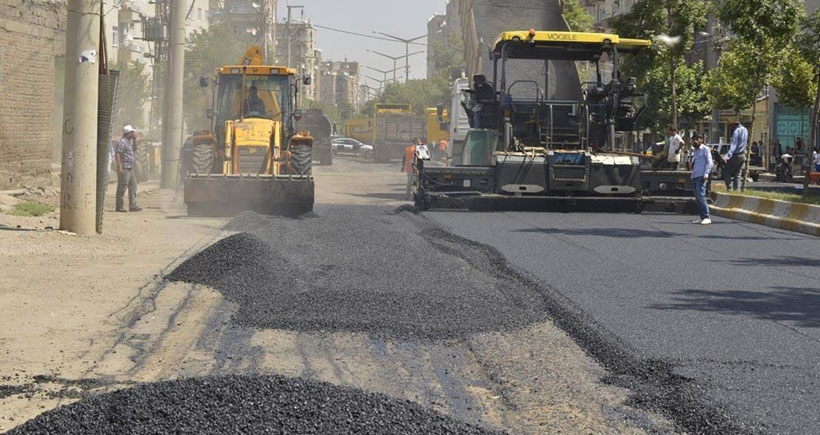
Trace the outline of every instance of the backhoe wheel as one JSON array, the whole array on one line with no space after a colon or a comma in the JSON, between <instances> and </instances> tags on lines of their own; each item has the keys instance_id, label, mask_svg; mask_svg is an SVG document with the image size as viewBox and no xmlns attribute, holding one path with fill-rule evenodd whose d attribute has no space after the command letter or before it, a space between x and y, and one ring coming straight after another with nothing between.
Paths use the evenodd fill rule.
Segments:
<instances>
[{"instance_id":1,"label":"backhoe wheel","mask_svg":"<svg viewBox=\"0 0 820 435\"><path fill-rule=\"evenodd\" d=\"M196 174L208 174L212 172L214 160L214 151L213 146L209 143L205 143L203 144L197 144L193 146L192 159L192 166L191 170Z\"/></svg>"},{"instance_id":2,"label":"backhoe wheel","mask_svg":"<svg viewBox=\"0 0 820 435\"><path fill-rule=\"evenodd\" d=\"M293 175L311 175L312 165L312 147L310 144L298 143L293 143L291 146L291 159L290 164Z\"/></svg>"}]
</instances>

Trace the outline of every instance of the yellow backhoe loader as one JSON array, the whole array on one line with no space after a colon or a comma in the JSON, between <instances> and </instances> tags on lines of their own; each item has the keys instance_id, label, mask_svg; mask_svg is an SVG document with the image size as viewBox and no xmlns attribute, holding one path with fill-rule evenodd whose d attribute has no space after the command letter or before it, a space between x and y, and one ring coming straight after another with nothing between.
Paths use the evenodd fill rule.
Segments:
<instances>
[{"instance_id":1,"label":"yellow backhoe loader","mask_svg":"<svg viewBox=\"0 0 820 435\"><path fill-rule=\"evenodd\" d=\"M246 210L252 210L263 214L298 215L312 210L314 201L314 181L311 170L313 140L308 133L295 131L295 123L302 115L297 106L299 84L310 85L310 77L298 78L294 69L278 66L263 65L262 50L254 45L245 54L238 64L215 68L216 80L206 77L200 78L200 85L214 90L213 107L207 111L212 126L210 131L199 131L191 139L190 160L187 164L184 192L184 198L189 215L231 215Z\"/></svg>"}]
</instances>

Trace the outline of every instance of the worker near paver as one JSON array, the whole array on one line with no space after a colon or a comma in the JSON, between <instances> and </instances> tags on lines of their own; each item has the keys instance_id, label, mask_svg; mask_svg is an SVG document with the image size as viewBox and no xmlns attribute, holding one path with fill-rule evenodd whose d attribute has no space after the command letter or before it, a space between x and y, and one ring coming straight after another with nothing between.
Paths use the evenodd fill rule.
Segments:
<instances>
[{"instance_id":1,"label":"worker near paver","mask_svg":"<svg viewBox=\"0 0 820 435\"><path fill-rule=\"evenodd\" d=\"M116 195L116 212L126 212L124 205L124 193L127 188L129 197L129 211L134 212L143 210L137 204L136 200L137 196L137 184L136 177L133 171L135 160L135 152L134 145L136 137L136 130L130 125L123 126L123 135L118 143L115 156L117 164L118 180Z\"/></svg>"},{"instance_id":2,"label":"worker near paver","mask_svg":"<svg viewBox=\"0 0 820 435\"><path fill-rule=\"evenodd\" d=\"M447 156L446 152L448 143L446 139L441 139L438 144L439 151L440 155L440 159L442 162L446 162Z\"/></svg>"},{"instance_id":3,"label":"worker near paver","mask_svg":"<svg viewBox=\"0 0 820 435\"><path fill-rule=\"evenodd\" d=\"M699 134L695 134L692 138L694 148L692 164L692 172L691 177L693 181L696 203L700 217L691 223L705 225L711 224L710 213L706 199L706 190L713 164L712 154L710 148L703 143L703 137Z\"/></svg>"},{"instance_id":4,"label":"worker near paver","mask_svg":"<svg viewBox=\"0 0 820 435\"><path fill-rule=\"evenodd\" d=\"M424 143L418 138L413 138L413 144L406 146L404 153L401 168L401 172L405 172L407 176L406 187L406 195L408 199L412 199L412 187L415 169L414 166L416 151L416 147Z\"/></svg>"},{"instance_id":5,"label":"worker near paver","mask_svg":"<svg viewBox=\"0 0 820 435\"><path fill-rule=\"evenodd\" d=\"M675 170L679 169L680 162L686 160L681 158L681 153L682 149L685 144L681 136L677 133L677 129L673 126L669 126L667 130L669 137L666 158L667 166L670 168Z\"/></svg>"},{"instance_id":6,"label":"worker near paver","mask_svg":"<svg viewBox=\"0 0 820 435\"><path fill-rule=\"evenodd\" d=\"M740 179L745 160L746 160L745 154L748 141L748 131L741 123L737 123L733 133L729 149L724 159L726 162L726 168L724 172L725 183L728 191L738 190L740 186Z\"/></svg>"}]
</instances>

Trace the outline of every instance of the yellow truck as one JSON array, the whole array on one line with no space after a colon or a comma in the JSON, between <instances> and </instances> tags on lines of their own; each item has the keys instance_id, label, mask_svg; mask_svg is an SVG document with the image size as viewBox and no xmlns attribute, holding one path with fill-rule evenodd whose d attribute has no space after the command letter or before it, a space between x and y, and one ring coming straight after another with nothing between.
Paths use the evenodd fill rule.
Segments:
<instances>
[{"instance_id":1,"label":"yellow truck","mask_svg":"<svg viewBox=\"0 0 820 435\"><path fill-rule=\"evenodd\" d=\"M405 148L412 143L413 138L425 139L424 118L415 115L410 104L377 103L374 107L374 137L373 141L374 151L374 159L380 163L386 163L393 159L401 159Z\"/></svg>"},{"instance_id":2,"label":"yellow truck","mask_svg":"<svg viewBox=\"0 0 820 435\"><path fill-rule=\"evenodd\" d=\"M191 137L192 149L184 189L184 199L190 215L230 215L247 209L266 214L298 215L312 210L314 201L314 181L311 171L313 140L309 133L296 131L294 123L302 117L296 101L299 84L310 85L310 77L298 79L294 69L279 66L263 65L261 48L253 46L245 54L238 64L219 67L215 69L216 81L202 76L200 86L213 88L213 108L208 109L208 117L211 121L211 130L199 132Z\"/></svg>"},{"instance_id":3,"label":"yellow truck","mask_svg":"<svg viewBox=\"0 0 820 435\"><path fill-rule=\"evenodd\" d=\"M425 113L426 135L427 143L435 146L441 140L449 141L450 135L447 127L448 125L448 110L435 107L425 108Z\"/></svg>"},{"instance_id":4,"label":"yellow truck","mask_svg":"<svg viewBox=\"0 0 820 435\"><path fill-rule=\"evenodd\" d=\"M372 144L374 131L373 126L373 118L351 118L344 122L344 137L355 139L366 144Z\"/></svg>"}]
</instances>

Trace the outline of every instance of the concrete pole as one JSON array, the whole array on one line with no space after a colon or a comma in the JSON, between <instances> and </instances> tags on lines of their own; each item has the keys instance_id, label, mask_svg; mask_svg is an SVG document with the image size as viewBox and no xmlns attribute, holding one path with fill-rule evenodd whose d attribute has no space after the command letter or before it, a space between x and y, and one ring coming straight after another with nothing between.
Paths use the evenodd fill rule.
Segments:
<instances>
[{"instance_id":1,"label":"concrete pole","mask_svg":"<svg viewBox=\"0 0 820 435\"><path fill-rule=\"evenodd\" d=\"M62 149L61 184L60 229L84 235L96 235L96 184L97 128L99 65L100 59L96 58L99 47L101 0L69 0L66 40L66 60Z\"/></svg>"},{"instance_id":2,"label":"concrete pole","mask_svg":"<svg viewBox=\"0 0 820 435\"><path fill-rule=\"evenodd\" d=\"M163 160L161 188L176 188L179 175L179 159L183 129L182 105L183 97L184 56L185 30L185 7L184 0L170 0L170 33L167 64L169 69L167 76L166 93L165 122L163 126Z\"/></svg>"}]
</instances>

